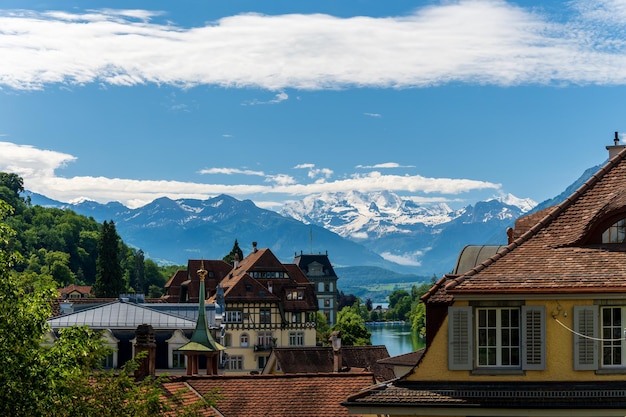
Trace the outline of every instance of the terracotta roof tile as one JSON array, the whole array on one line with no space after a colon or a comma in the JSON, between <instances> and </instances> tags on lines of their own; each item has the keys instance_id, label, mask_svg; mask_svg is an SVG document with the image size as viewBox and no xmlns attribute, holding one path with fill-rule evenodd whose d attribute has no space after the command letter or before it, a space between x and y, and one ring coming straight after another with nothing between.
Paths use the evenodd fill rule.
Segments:
<instances>
[{"instance_id":1,"label":"terracotta roof tile","mask_svg":"<svg viewBox=\"0 0 626 417\"><path fill-rule=\"evenodd\" d=\"M283 417L326 417L355 416L348 413L348 409L339 404L347 397L373 384L374 379L372 374L335 373L329 374L246 375L242 376L211 376L181 377L181 379L202 395L216 389L222 398L217 401L216 409L226 417L260 417L264 416Z\"/></svg>"},{"instance_id":2,"label":"terracotta roof tile","mask_svg":"<svg viewBox=\"0 0 626 417\"><path fill-rule=\"evenodd\" d=\"M626 149L612 159L566 200L546 213L534 226L500 252L468 272L455 278L448 278L438 289L445 288L448 295L458 293L550 293L607 292L626 290L626 245L603 245L589 240L600 220L618 210L623 210L626 201Z\"/></svg>"}]
</instances>

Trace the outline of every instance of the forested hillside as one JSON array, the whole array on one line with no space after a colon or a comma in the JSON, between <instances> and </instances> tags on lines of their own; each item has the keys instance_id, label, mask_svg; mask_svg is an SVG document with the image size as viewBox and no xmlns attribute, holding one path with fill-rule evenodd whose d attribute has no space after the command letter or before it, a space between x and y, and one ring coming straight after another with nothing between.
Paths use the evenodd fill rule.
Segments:
<instances>
[{"instance_id":1,"label":"forested hillside","mask_svg":"<svg viewBox=\"0 0 626 417\"><path fill-rule=\"evenodd\" d=\"M5 200L14 210L4 221L18 233L12 243L12 249L23 256L14 268L26 274L51 276L60 288L73 283L81 285L96 285L98 269L99 244L103 244L102 239L103 228L113 233L113 251L107 251L108 256L113 256L112 261L121 267L121 291L140 292L153 296L160 296L163 286L175 267L166 268L160 267L150 259L145 259L142 249L129 247L117 235L113 222L101 224L91 217L82 216L68 209L45 208L31 205L29 199L24 199L20 195L24 190L23 180L20 176L0 172L0 200ZM99 261L105 262L106 258Z\"/></svg>"}]
</instances>

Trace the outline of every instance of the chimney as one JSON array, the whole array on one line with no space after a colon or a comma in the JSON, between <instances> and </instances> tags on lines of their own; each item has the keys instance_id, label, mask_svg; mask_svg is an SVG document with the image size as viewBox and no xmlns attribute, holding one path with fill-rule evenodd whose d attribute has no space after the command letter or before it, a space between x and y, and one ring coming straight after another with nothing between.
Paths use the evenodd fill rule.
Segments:
<instances>
[{"instance_id":1,"label":"chimney","mask_svg":"<svg viewBox=\"0 0 626 417\"><path fill-rule=\"evenodd\" d=\"M143 324L138 326L135 332L136 336L136 341L135 348L136 356L142 352L146 352L145 356L139 360L138 367L134 373L135 379L142 379L148 376L154 376L156 368L156 351L155 332L152 326L148 324Z\"/></svg>"},{"instance_id":2,"label":"chimney","mask_svg":"<svg viewBox=\"0 0 626 417\"><path fill-rule=\"evenodd\" d=\"M252 252L255 253L257 252L257 243L258 242L254 241L252 243L253 248Z\"/></svg>"},{"instance_id":3,"label":"chimney","mask_svg":"<svg viewBox=\"0 0 626 417\"><path fill-rule=\"evenodd\" d=\"M333 351L333 372L336 373L340 372L342 368L341 340L340 333L339 331L333 331L329 340L331 344Z\"/></svg>"},{"instance_id":4,"label":"chimney","mask_svg":"<svg viewBox=\"0 0 626 417\"><path fill-rule=\"evenodd\" d=\"M615 132L614 141L614 145L612 146L606 146L606 148L609 152L609 159L611 159L617 155L619 153L625 148L626 148L626 145L619 145L619 137L618 132Z\"/></svg>"}]
</instances>

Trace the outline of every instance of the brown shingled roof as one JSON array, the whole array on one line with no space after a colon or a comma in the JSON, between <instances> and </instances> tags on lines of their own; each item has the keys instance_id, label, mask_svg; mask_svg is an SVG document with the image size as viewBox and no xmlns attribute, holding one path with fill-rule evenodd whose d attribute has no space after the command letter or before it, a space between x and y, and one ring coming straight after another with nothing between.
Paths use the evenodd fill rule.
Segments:
<instances>
[{"instance_id":1,"label":"brown shingled roof","mask_svg":"<svg viewBox=\"0 0 626 417\"><path fill-rule=\"evenodd\" d=\"M280 367L281 371L285 373L333 373L333 347L277 347L272 349L272 353ZM377 380L384 381L394 379L395 375L391 366L380 363L382 359L389 358L389 354L385 345L375 346L341 346L342 366L347 372L351 369L361 370L366 369L374 373Z\"/></svg>"},{"instance_id":2,"label":"brown shingled roof","mask_svg":"<svg viewBox=\"0 0 626 417\"><path fill-rule=\"evenodd\" d=\"M348 413L348 409L340 405L345 398L375 383L372 373L332 373L330 374L296 374L272 375L214 376L180 377L185 382L202 395L214 390L218 390L219 399L215 408L225 417L258 417L263 416L284 417L326 417L355 416Z\"/></svg>"},{"instance_id":3,"label":"brown shingled roof","mask_svg":"<svg viewBox=\"0 0 626 417\"><path fill-rule=\"evenodd\" d=\"M602 229L611 224L601 223L613 214L624 214L626 179L626 148L612 159L566 200L546 213L544 217L521 236L497 254L463 275L448 280L444 285L448 294L465 293L544 293L609 292L626 290L626 246L616 244L600 244L598 236Z\"/></svg>"}]
</instances>

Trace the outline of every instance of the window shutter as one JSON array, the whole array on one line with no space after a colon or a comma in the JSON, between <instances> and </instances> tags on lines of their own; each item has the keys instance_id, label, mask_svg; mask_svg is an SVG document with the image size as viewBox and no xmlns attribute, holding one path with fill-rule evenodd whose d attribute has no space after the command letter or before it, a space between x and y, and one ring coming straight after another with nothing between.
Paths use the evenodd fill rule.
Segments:
<instances>
[{"instance_id":1,"label":"window shutter","mask_svg":"<svg viewBox=\"0 0 626 417\"><path fill-rule=\"evenodd\" d=\"M546 366L546 349L545 316L545 306L522 306L522 369L527 370L545 370Z\"/></svg>"},{"instance_id":2,"label":"window shutter","mask_svg":"<svg viewBox=\"0 0 626 417\"><path fill-rule=\"evenodd\" d=\"M586 338L574 333L574 370L594 370L598 369L598 344L597 340ZM599 333L598 324L598 315L599 313L598 306L574 306L573 312L574 316L573 319L575 332L585 336L597 338Z\"/></svg>"},{"instance_id":3,"label":"window shutter","mask_svg":"<svg viewBox=\"0 0 626 417\"><path fill-rule=\"evenodd\" d=\"M472 307L468 306L466 307L449 307L448 312L448 364L450 370L471 370L473 362L472 344Z\"/></svg>"}]
</instances>

